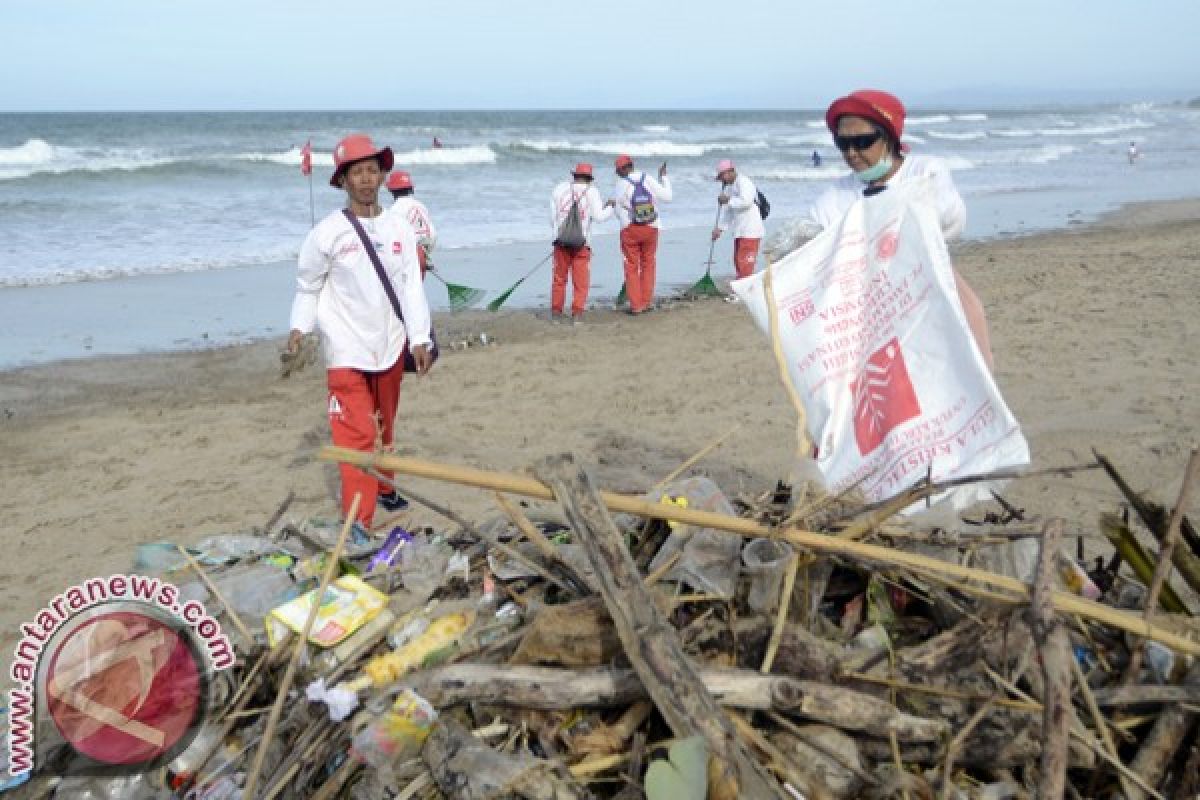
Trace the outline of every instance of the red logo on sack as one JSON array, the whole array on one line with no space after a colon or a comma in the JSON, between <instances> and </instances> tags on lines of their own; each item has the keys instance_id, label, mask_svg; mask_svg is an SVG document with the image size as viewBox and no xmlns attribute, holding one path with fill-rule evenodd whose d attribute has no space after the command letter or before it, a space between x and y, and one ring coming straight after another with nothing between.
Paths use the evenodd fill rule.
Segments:
<instances>
[{"instance_id":1,"label":"red logo on sack","mask_svg":"<svg viewBox=\"0 0 1200 800\"><path fill-rule=\"evenodd\" d=\"M879 239L876 246L876 258L880 261L888 261L894 256L898 248L898 234L894 231L886 231Z\"/></svg>"},{"instance_id":2,"label":"red logo on sack","mask_svg":"<svg viewBox=\"0 0 1200 800\"><path fill-rule=\"evenodd\" d=\"M856 442L861 455L865 455L878 447L893 428L920 415L921 409L911 382L898 340L894 337L870 356L859 379L851 383L854 405L854 428Z\"/></svg>"}]
</instances>

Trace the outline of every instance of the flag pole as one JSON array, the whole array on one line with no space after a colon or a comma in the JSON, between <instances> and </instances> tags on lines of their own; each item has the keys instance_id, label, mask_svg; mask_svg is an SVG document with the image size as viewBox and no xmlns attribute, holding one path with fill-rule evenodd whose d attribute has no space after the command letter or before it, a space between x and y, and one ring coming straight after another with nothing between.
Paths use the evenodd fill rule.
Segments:
<instances>
[{"instance_id":1,"label":"flag pole","mask_svg":"<svg viewBox=\"0 0 1200 800\"><path fill-rule=\"evenodd\" d=\"M308 180L309 193L310 197L310 219L311 227L315 227L315 209L312 174L310 170L307 176Z\"/></svg>"}]
</instances>

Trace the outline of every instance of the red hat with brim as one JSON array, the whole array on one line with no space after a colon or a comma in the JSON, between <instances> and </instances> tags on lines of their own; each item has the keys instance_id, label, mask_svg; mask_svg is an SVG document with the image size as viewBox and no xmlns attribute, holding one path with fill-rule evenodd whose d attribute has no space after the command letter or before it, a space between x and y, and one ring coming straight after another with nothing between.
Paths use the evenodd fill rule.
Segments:
<instances>
[{"instance_id":1,"label":"red hat with brim","mask_svg":"<svg viewBox=\"0 0 1200 800\"><path fill-rule=\"evenodd\" d=\"M593 177L593 166L589 163L581 162L576 165L572 171L572 176L580 176Z\"/></svg>"},{"instance_id":2,"label":"red hat with brim","mask_svg":"<svg viewBox=\"0 0 1200 800\"><path fill-rule=\"evenodd\" d=\"M899 99L889 93L877 90L859 90L836 100L829 106L825 117L827 126L832 133L836 134L838 121L842 116L856 116L873 121L882 127L899 143L902 136L905 118L905 108Z\"/></svg>"},{"instance_id":3,"label":"red hat with brim","mask_svg":"<svg viewBox=\"0 0 1200 800\"><path fill-rule=\"evenodd\" d=\"M616 169L620 169L625 166L633 166L633 160L629 155L621 154L616 158L615 163Z\"/></svg>"},{"instance_id":4,"label":"red hat with brim","mask_svg":"<svg viewBox=\"0 0 1200 800\"><path fill-rule=\"evenodd\" d=\"M341 188L342 178L345 171L356 162L374 158L379 162L381 170L386 172L391 170L394 164L394 154L390 147L376 148L370 137L364 134L352 134L340 140L333 152L335 169L330 179L330 185L336 188Z\"/></svg>"},{"instance_id":5,"label":"red hat with brim","mask_svg":"<svg viewBox=\"0 0 1200 800\"><path fill-rule=\"evenodd\" d=\"M407 171L398 170L389 174L386 185L390 191L396 191L413 188L411 177Z\"/></svg>"}]
</instances>

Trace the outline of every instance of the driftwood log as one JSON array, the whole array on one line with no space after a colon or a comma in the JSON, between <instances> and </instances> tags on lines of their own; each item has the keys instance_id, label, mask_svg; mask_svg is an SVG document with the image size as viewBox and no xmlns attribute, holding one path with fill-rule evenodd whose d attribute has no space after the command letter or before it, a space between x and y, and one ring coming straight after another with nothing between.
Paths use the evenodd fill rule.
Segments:
<instances>
[{"instance_id":1,"label":"driftwood log","mask_svg":"<svg viewBox=\"0 0 1200 800\"><path fill-rule=\"evenodd\" d=\"M693 669L678 635L645 586L621 534L613 522L589 476L568 454L545 459L537 469L540 478L551 488L594 566L602 595L615 624L627 657L663 718L677 737L703 736L714 759L715 769L710 768L710 796L762 799L783 796L776 783L743 744L733 726Z\"/></svg>"},{"instance_id":2,"label":"driftwood log","mask_svg":"<svg viewBox=\"0 0 1200 800\"><path fill-rule=\"evenodd\" d=\"M648 694L637 673L630 669L602 668L571 670L544 667L459 664L413 673L402 682L439 708L469 702L548 711L623 706L646 698ZM847 730L883 735L894 732L902 742L932 742L948 734L947 725L939 720L924 719L899 711L889 703L852 689L749 671L744 669L696 669L697 678L720 705L736 709L786 712Z\"/></svg>"},{"instance_id":3,"label":"driftwood log","mask_svg":"<svg viewBox=\"0 0 1200 800\"><path fill-rule=\"evenodd\" d=\"M1150 785L1156 786L1161 782L1165 769L1179 748L1198 715L1182 705L1176 705L1162 711L1140 748L1130 767ZM1200 687L1200 663L1196 663L1185 677L1184 684L1193 688ZM1128 793L1129 800L1143 800L1147 795L1134 786Z\"/></svg>"}]
</instances>

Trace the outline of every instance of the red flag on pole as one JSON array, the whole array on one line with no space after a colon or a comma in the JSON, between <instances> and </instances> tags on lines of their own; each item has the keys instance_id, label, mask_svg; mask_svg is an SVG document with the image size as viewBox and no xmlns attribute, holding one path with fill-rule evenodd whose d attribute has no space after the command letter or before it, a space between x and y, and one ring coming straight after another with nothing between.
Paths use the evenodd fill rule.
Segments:
<instances>
[{"instance_id":1,"label":"red flag on pole","mask_svg":"<svg viewBox=\"0 0 1200 800\"><path fill-rule=\"evenodd\" d=\"M301 158L300 169L302 174L306 176L311 175L312 169L312 157L311 142L309 139L301 150Z\"/></svg>"}]
</instances>

